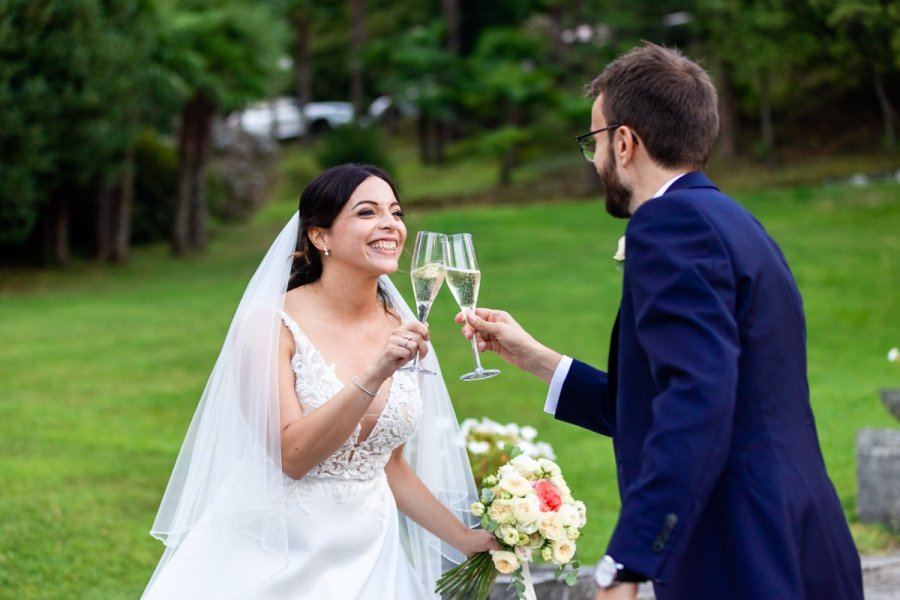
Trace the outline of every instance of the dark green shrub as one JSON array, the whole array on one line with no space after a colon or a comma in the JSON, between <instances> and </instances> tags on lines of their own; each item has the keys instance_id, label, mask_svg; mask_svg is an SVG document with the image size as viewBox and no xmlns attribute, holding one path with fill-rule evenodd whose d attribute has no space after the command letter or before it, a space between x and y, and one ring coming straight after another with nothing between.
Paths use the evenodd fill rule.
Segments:
<instances>
[{"instance_id":1,"label":"dark green shrub","mask_svg":"<svg viewBox=\"0 0 900 600\"><path fill-rule=\"evenodd\" d=\"M323 170L343 163L365 163L374 165L392 173L392 168L385 144L383 143L378 129L374 127L363 127L357 124L349 124L336 127L324 135L316 154L317 162Z\"/></svg>"}]
</instances>

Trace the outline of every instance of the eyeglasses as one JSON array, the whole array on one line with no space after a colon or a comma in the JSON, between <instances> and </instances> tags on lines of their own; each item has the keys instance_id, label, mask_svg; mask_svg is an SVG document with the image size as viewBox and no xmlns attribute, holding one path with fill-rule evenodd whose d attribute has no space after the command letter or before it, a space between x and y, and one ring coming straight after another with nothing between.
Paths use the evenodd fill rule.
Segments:
<instances>
[{"instance_id":1,"label":"eyeglasses","mask_svg":"<svg viewBox=\"0 0 900 600\"><path fill-rule=\"evenodd\" d=\"M596 141L594 135L605 131L615 129L622 126L621 124L615 124L580 135L575 138L581 150L582 154L587 161L593 163L596 151Z\"/></svg>"}]
</instances>

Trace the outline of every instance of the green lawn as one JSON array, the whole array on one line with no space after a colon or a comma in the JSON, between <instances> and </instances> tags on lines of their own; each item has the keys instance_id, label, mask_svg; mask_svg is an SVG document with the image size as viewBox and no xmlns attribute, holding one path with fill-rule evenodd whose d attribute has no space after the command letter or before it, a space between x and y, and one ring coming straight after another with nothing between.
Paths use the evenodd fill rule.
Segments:
<instances>
[{"instance_id":1,"label":"green lawn","mask_svg":"<svg viewBox=\"0 0 900 600\"><path fill-rule=\"evenodd\" d=\"M249 226L216 230L208 254L174 261L163 247L142 248L128 265L112 269L84 263L65 271L0 271L0 552L0 598L137 598L163 548L147 534L185 431L241 293L267 245L294 209L287 200L269 206ZM883 184L870 187L810 187L738 195L781 243L804 294L808 318L810 378L814 406L828 466L850 519L855 521L854 435L860 427L897 427L878 401L878 388L900 385L900 367L885 360L887 349L900 344L900 234L900 185ZM622 278L611 258L625 223L608 218L597 200L420 211L409 208L409 230L471 231L475 238L483 274L480 304L510 310L535 336L562 351L602 366L604 362ZM532 425L554 446L575 495L587 501L590 522L580 543L583 561L597 560L616 517L617 497L610 441L559 422L542 413L545 385L486 354L484 364L504 369L500 378L464 384L455 377L471 368L470 348L452 321L455 305L444 290L431 313L431 332L459 417L480 416ZM863 552L883 551L899 542L880 527L852 523ZM410 291L404 272L395 279L402 292Z\"/></svg>"}]
</instances>

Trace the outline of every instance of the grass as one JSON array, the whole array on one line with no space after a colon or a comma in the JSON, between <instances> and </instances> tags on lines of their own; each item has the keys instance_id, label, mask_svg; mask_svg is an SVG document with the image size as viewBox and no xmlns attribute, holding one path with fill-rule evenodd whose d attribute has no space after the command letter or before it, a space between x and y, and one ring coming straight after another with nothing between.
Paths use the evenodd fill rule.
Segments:
<instances>
[{"instance_id":1,"label":"grass","mask_svg":"<svg viewBox=\"0 0 900 600\"><path fill-rule=\"evenodd\" d=\"M0 596L21 599L138 598L163 547L147 535L179 446L241 293L268 244L293 210L292 199L273 202L247 226L216 230L208 253L172 261L164 247L142 248L128 265L113 269L82 262L65 271L0 271L0 487ZM878 388L900 386L900 368L884 360L887 349L900 343L896 312L900 302L900 185L880 184L869 187L805 186L767 192L745 190L736 196L757 215L783 247L803 292L808 318L810 383L824 455L862 552L882 552L900 545L897 536L855 520L855 432L861 427L897 427L878 401ZM475 238L484 275L480 304L509 310L538 338L557 349L599 365L605 364L608 341L622 278L610 259L625 223L605 217L599 202L572 201L425 211L410 208L409 230L471 231ZM546 389L540 381L503 364L493 355L484 356L485 365L502 368L502 376L479 383L461 383L456 376L470 369L472 356L452 319L456 309L448 293L441 293L431 314L431 332L459 418L482 416L533 425L556 450L574 493L588 503L590 521L581 543L583 561L597 560L616 519L618 504L610 441L554 420L541 412ZM402 292L410 289L403 272L394 279Z\"/></svg>"}]
</instances>

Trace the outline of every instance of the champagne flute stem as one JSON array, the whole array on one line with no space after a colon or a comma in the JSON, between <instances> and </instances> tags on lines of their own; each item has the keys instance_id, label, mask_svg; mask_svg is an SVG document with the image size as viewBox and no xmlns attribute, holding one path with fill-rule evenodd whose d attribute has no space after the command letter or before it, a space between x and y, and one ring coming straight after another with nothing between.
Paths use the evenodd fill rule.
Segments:
<instances>
[{"instance_id":1,"label":"champagne flute stem","mask_svg":"<svg viewBox=\"0 0 900 600\"><path fill-rule=\"evenodd\" d=\"M480 354L478 349L476 337L473 332L471 340L471 344L473 353L473 357L476 368L475 371L482 371L483 369L480 359ZM473 308L469 310L474 310Z\"/></svg>"}]
</instances>

